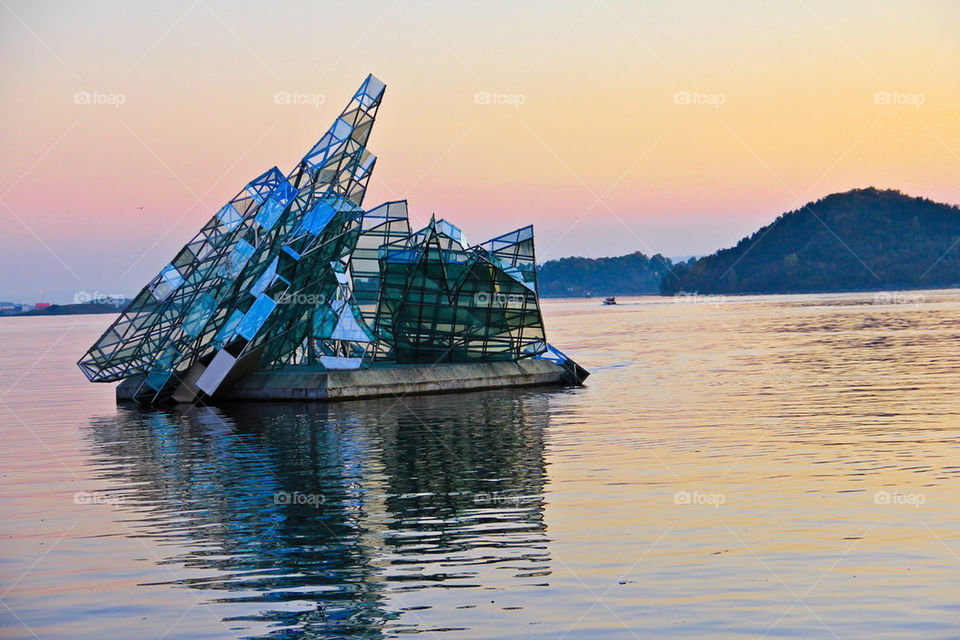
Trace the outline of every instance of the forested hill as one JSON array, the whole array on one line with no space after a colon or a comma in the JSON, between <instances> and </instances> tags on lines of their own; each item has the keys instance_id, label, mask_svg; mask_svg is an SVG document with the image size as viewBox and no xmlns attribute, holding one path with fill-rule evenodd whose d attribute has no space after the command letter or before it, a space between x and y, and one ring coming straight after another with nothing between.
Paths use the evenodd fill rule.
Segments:
<instances>
[{"instance_id":1,"label":"forested hill","mask_svg":"<svg viewBox=\"0 0 960 640\"><path fill-rule=\"evenodd\" d=\"M662 275L672 267L670 260L658 254L649 258L641 252L617 257L595 258L570 257L546 262L538 267L538 292L544 296L596 296L654 294L658 293Z\"/></svg>"},{"instance_id":2,"label":"forested hill","mask_svg":"<svg viewBox=\"0 0 960 640\"><path fill-rule=\"evenodd\" d=\"M960 282L960 207L937 203L927 199L910 197L898 191L867 188L831 195L781 216L774 222L740 241L737 245L690 263L674 266L661 281L661 293L671 295L679 291L706 293L763 293L837 291L948 286Z\"/></svg>"}]
</instances>

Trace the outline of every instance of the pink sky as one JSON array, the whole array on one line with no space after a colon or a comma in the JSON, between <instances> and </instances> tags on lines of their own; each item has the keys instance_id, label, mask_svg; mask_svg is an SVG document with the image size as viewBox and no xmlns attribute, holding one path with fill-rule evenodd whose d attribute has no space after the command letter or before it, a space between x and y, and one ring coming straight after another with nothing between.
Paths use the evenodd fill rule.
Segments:
<instances>
[{"instance_id":1,"label":"pink sky","mask_svg":"<svg viewBox=\"0 0 960 640\"><path fill-rule=\"evenodd\" d=\"M447 2L255 3L200 0L152 5L124 2L4 2L0 7L0 167L0 299L69 301L75 291L134 294L217 209L251 178L274 164L286 171L324 131L368 71L387 82L387 93L369 146L379 157L366 204L406 197L416 223L434 213L460 224L474 242L530 222L536 226L539 257L616 255L638 250L671 256L708 253L731 244L781 213L832 192L875 184L954 204L960 200L960 5L953 2L734 2L687 1L646 8L631 2ZM314 104L277 105L276 91L295 92ZM499 94L507 104L476 104L476 92ZM77 91L108 104L75 104Z\"/></svg>"}]
</instances>

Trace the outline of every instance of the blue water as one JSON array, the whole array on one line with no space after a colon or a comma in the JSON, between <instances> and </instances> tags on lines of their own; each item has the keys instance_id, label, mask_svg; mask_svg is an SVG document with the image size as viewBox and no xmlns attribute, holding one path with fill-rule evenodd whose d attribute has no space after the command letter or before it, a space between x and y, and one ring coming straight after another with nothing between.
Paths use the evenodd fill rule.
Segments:
<instances>
[{"instance_id":1,"label":"blue water","mask_svg":"<svg viewBox=\"0 0 960 640\"><path fill-rule=\"evenodd\" d=\"M547 328L552 340L593 372L587 387L390 398L330 405L250 404L165 411L115 407L112 386L88 384L73 363L110 320L105 316L0 318L0 636L19 638L393 638L416 632L442 638L677 637L960 637L960 364L960 303L954 291L934 291L907 300L870 294L754 297L689 301L637 297L606 308L594 300L545 301Z\"/></svg>"}]
</instances>

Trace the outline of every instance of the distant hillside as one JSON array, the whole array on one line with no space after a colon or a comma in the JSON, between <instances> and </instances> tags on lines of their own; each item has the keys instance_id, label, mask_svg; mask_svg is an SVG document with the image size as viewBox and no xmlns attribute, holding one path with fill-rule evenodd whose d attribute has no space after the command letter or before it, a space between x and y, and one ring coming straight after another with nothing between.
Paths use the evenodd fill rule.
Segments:
<instances>
[{"instance_id":1,"label":"distant hillside","mask_svg":"<svg viewBox=\"0 0 960 640\"><path fill-rule=\"evenodd\" d=\"M910 197L898 191L867 188L831 195L795 211L781 215L776 221L729 248L687 264L677 265L662 280L661 292L668 296L680 291L706 293L774 293L936 287L960 283L960 207L937 203L927 199Z\"/></svg>"},{"instance_id":2,"label":"distant hillside","mask_svg":"<svg viewBox=\"0 0 960 640\"><path fill-rule=\"evenodd\" d=\"M650 258L639 252L628 255L593 259L589 258L574 257L548 261L538 267L538 290L542 296L584 296L590 294L597 296L643 294L654 294L658 292L662 275L672 266L670 260L658 254Z\"/></svg>"},{"instance_id":3,"label":"distant hillside","mask_svg":"<svg viewBox=\"0 0 960 640\"><path fill-rule=\"evenodd\" d=\"M102 303L104 302L59 305L53 304L48 307L37 309L13 315L24 316L66 315L119 313L126 306L127 302L126 301L119 303Z\"/></svg>"}]
</instances>

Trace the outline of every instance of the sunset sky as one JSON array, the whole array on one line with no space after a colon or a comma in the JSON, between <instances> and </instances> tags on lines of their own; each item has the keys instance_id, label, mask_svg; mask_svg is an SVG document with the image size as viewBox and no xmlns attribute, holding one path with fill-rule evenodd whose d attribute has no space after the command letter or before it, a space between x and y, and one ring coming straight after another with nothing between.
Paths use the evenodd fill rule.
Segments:
<instances>
[{"instance_id":1,"label":"sunset sky","mask_svg":"<svg viewBox=\"0 0 960 640\"><path fill-rule=\"evenodd\" d=\"M960 204L960 2L843 2L813 0L714 2L447 2L410 0L274 3L208 0L163 3L0 1L0 300L69 302L77 290L133 295L244 183L275 164L285 173L327 128L368 72L388 85L369 147L379 158L365 204L406 198L415 224L425 223L431 212L459 224L473 242L531 223L536 226L538 258L617 255L638 250L670 256L711 253L810 200L838 191L873 185ZM277 91L296 95L308 104L276 104ZM477 92L493 93L504 104L477 104ZM77 104L78 91L102 104Z\"/></svg>"}]
</instances>

